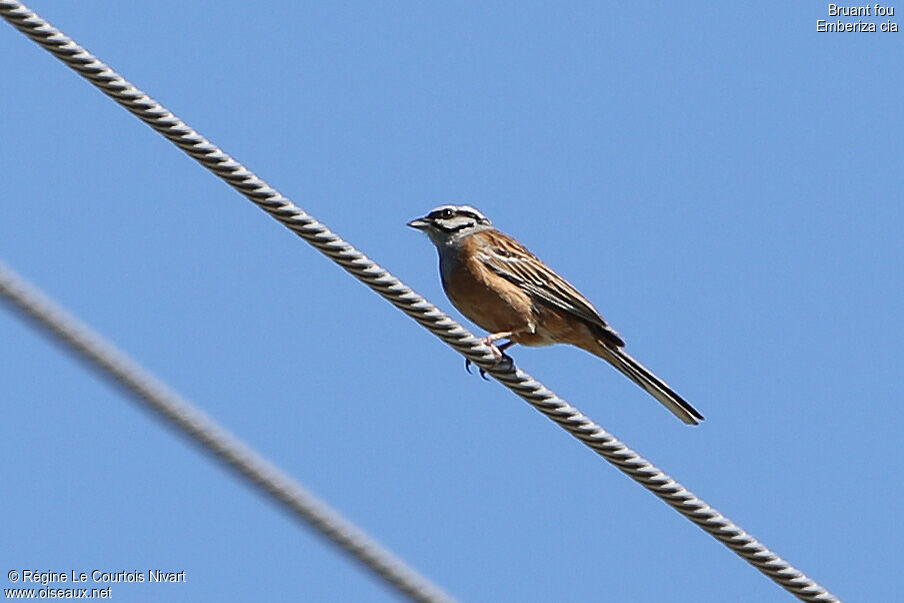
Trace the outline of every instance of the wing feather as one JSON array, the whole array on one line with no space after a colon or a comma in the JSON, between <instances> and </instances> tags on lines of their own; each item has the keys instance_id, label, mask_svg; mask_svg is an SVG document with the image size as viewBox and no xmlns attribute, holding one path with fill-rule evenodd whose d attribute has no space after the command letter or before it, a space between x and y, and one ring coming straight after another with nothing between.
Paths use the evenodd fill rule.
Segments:
<instances>
[{"instance_id":1,"label":"wing feather","mask_svg":"<svg viewBox=\"0 0 904 603\"><path fill-rule=\"evenodd\" d=\"M592 304L577 289L556 273L516 240L498 231L486 232L489 244L480 250L478 257L488 269L523 289L536 302L550 305L567 312L603 330L610 341L618 346L624 345L622 340L603 318Z\"/></svg>"}]
</instances>

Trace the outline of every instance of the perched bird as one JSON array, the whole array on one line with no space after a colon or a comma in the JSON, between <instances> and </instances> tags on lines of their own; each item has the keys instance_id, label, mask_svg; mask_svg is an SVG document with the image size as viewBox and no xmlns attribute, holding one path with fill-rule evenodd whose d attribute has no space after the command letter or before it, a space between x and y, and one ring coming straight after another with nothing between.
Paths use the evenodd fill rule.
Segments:
<instances>
[{"instance_id":1,"label":"perched bird","mask_svg":"<svg viewBox=\"0 0 904 603\"><path fill-rule=\"evenodd\" d=\"M483 340L492 347L499 362L506 358L502 351L516 343L529 346L539 346L563 343L574 345L604 359L648 392L685 423L696 425L704 417L664 382L624 351L624 341L582 294L515 239L497 230L481 212L470 206L442 205L424 216L411 221L408 226L425 232L438 250L442 284L448 297L461 313L491 334ZM494 343L505 339L509 342L500 345Z\"/></svg>"}]
</instances>

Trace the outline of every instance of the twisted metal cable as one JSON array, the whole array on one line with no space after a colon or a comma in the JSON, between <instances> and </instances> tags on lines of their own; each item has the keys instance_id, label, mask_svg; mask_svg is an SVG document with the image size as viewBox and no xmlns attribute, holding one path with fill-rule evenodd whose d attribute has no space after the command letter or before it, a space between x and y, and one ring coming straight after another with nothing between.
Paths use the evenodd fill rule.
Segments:
<instances>
[{"instance_id":1,"label":"twisted metal cable","mask_svg":"<svg viewBox=\"0 0 904 603\"><path fill-rule=\"evenodd\" d=\"M264 459L154 377L122 352L52 302L37 289L0 262L0 294L17 309L61 343L89 362L90 366L116 383L216 457L250 483L283 505L295 516L310 525L404 595L415 601L429 603L453 601L450 597L324 503L305 490L302 486Z\"/></svg>"},{"instance_id":2,"label":"twisted metal cable","mask_svg":"<svg viewBox=\"0 0 904 603\"><path fill-rule=\"evenodd\" d=\"M491 350L472 334L399 280L335 234L253 173L210 142L75 42L16 0L0 0L0 16L88 80L103 92L176 145L269 214L362 282L480 367L575 437L801 600L825 602L839 600L824 588L782 559L754 538L526 373L516 367L502 368L494 366Z\"/></svg>"}]
</instances>

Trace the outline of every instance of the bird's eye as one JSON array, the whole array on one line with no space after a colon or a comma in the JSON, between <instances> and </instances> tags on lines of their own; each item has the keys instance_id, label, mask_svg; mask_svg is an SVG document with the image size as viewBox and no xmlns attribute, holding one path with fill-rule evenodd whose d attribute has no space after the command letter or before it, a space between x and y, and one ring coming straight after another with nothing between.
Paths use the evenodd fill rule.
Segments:
<instances>
[{"instance_id":1,"label":"bird's eye","mask_svg":"<svg viewBox=\"0 0 904 603\"><path fill-rule=\"evenodd\" d=\"M447 219L453 217L453 211L450 209L446 209L442 211L441 216L442 218Z\"/></svg>"}]
</instances>

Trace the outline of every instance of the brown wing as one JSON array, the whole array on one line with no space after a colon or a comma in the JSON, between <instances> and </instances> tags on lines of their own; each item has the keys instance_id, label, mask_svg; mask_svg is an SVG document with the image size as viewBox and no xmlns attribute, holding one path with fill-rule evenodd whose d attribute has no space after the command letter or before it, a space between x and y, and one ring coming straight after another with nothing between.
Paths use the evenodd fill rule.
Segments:
<instances>
[{"instance_id":1,"label":"brown wing","mask_svg":"<svg viewBox=\"0 0 904 603\"><path fill-rule=\"evenodd\" d=\"M523 290L537 303L545 304L565 311L599 328L602 333L601 338L618 347L624 346L624 342L615 330L611 328L591 303L582 294L563 278L557 274L516 240L498 231L492 230L481 233L486 239L487 245L482 247L478 256L485 266L496 274L517 285Z\"/></svg>"}]
</instances>

